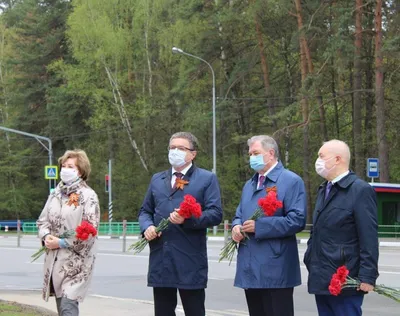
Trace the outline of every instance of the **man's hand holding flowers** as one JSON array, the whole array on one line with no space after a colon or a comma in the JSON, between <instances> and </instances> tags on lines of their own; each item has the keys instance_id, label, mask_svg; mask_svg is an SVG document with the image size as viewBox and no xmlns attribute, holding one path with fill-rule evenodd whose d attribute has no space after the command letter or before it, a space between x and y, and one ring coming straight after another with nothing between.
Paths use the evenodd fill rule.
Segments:
<instances>
[{"instance_id":1,"label":"man's hand holding flowers","mask_svg":"<svg viewBox=\"0 0 400 316\"><path fill-rule=\"evenodd\" d=\"M233 227L232 232L232 239L237 243L239 243L244 237L245 236L241 233L242 229L242 227L241 225L237 225Z\"/></svg>"},{"instance_id":2,"label":"man's hand holding flowers","mask_svg":"<svg viewBox=\"0 0 400 316\"><path fill-rule=\"evenodd\" d=\"M176 224L183 224L184 220L193 217L198 218L202 215L201 204L197 203L195 198L189 194L186 194L178 209L174 209L170 216L161 220L161 221L156 228L154 225L149 226L144 233L145 238L140 240L136 243L132 244L128 249L128 251L133 249L136 254L142 251L149 242L154 239L161 236L162 231L168 227L169 223Z\"/></svg>"},{"instance_id":3,"label":"man's hand holding flowers","mask_svg":"<svg viewBox=\"0 0 400 316\"><path fill-rule=\"evenodd\" d=\"M374 286L371 285L366 283L361 283L359 287L359 290L366 292L370 292L374 290Z\"/></svg>"},{"instance_id":4,"label":"man's hand holding flowers","mask_svg":"<svg viewBox=\"0 0 400 316\"><path fill-rule=\"evenodd\" d=\"M242 231L246 233L254 233L255 231L255 220L246 220L243 224L243 226Z\"/></svg>"},{"instance_id":5,"label":"man's hand holding flowers","mask_svg":"<svg viewBox=\"0 0 400 316\"><path fill-rule=\"evenodd\" d=\"M156 231L156 227L153 225L152 225L148 227L144 233L144 236L146 240L150 241L156 238L161 236L162 232L157 233Z\"/></svg>"},{"instance_id":6,"label":"man's hand holding flowers","mask_svg":"<svg viewBox=\"0 0 400 316\"><path fill-rule=\"evenodd\" d=\"M179 209L174 209L174 212L170 213L170 217L169 218L171 223L176 224L182 224L184 222L185 218L183 216L179 215Z\"/></svg>"}]
</instances>

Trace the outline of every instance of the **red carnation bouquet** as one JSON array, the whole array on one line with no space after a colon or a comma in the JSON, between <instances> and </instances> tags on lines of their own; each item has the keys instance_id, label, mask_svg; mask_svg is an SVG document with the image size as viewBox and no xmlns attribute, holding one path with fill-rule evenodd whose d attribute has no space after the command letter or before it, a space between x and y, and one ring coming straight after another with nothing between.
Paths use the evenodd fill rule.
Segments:
<instances>
[{"instance_id":1,"label":"red carnation bouquet","mask_svg":"<svg viewBox=\"0 0 400 316\"><path fill-rule=\"evenodd\" d=\"M95 237L97 234L97 230L87 221L82 221L81 225L77 227L75 231L76 233L76 235L75 235L77 239L83 241L88 240L89 237Z\"/></svg>"},{"instance_id":2,"label":"red carnation bouquet","mask_svg":"<svg viewBox=\"0 0 400 316\"><path fill-rule=\"evenodd\" d=\"M178 214L184 218L188 219L192 217L199 218L202 214L201 206L192 195L186 194L183 201L180 203ZM127 251L134 250L134 254L140 253L146 246L150 242L146 238L142 238L142 239L135 243L131 245ZM163 218L160 222L156 229L157 234L161 232L167 228L170 222L169 218Z\"/></svg>"},{"instance_id":3,"label":"red carnation bouquet","mask_svg":"<svg viewBox=\"0 0 400 316\"><path fill-rule=\"evenodd\" d=\"M87 221L82 221L80 225L74 230L68 230L57 237L61 239L70 238L75 236L78 240L83 241L87 240L90 237L94 237L97 235L97 231L95 227ZM46 250L46 246L42 246L40 249L31 256L32 260L31 262L33 262L39 258Z\"/></svg>"},{"instance_id":4,"label":"red carnation bouquet","mask_svg":"<svg viewBox=\"0 0 400 316\"><path fill-rule=\"evenodd\" d=\"M275 185L266 189L267 195L263 197L258 200L258 207L254 213L248 220L256 220L262 216L272 216L275 214L276 210L282 207L283 203L277 199L277 189ZM224 259L228 259L230 264L234 256L237 244L232 238L221 250L219 262ZM246 238L248 238L247 233L241 232Z\"/></svg>"},{"instance_id":5,"label":"red carnation bouquet","mask_svg":"<svg viewBox=\"0 0 400 316\"><path fill-rule=\"evenodd\" d=\"M337 296L341 293L342 289L349 288L359 288L361 283L360 281L349 276L349 271L346 266L342 266L337 269L336 273L332 276L330 284L328 288L330 293L335 296ZM375 292L383 295L395 300L395 301L400 302L400 290L392 288L382 285L376 285L373 290Z\"/></svg>"}]
</instances>

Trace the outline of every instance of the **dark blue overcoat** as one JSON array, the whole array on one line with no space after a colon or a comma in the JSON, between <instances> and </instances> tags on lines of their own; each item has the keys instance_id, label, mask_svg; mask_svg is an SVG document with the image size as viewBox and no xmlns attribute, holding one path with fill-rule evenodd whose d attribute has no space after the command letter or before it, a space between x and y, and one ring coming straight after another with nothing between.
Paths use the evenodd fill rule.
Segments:
<instances>
[{"instance_id":1,"label":"dark blue overcoat","mask_svg":"<svg viewBox=\"0 0 400 316\"><path fill-rule=\"evenodd\" d=\"M304 262L309 272L308 283L308 289L309 293L322 295L329 294L328 287L332 276L340 265L345 265L350 271L350 276L357 278L362 282L374 285L378 275L378 234L376 194L371 186L359 178L351 171L348 175L334 184L326 200L325 193L326 181L321 185L318 192L317 200L313 216L313 227L304 258ZM363 292L352 289L343 290L343 295L362 294Z\"/></svg>"},{"instance_id":2,"label":"dark blue overcoat","mask_svg":"<svg viewBox=\"0 0 400 316\"><path fill-rule=\"evenodd\" d=\"M150 242L150 251L148 277L148 286L155 287L171 287L185 289L197 289L206 288L208 277L208 268L206 238L207 228L220 224L222 217L220 190L216 175L206 170L197 167L193 165L182 179L190 182L182 189L171 190L171 169L163 172L158 173L153 176L140 211L139 222L142 233L151 225L157 226L163 218L168 218L171 212L180 205L185 194L191 194L202 206L202 215L199 219L193 218L185 220L182 225L170 224L160 237Z\"/></svg>"},{"instance_id":3,"label":"dark blue overcoat","mask_svg":"<svg viewBox=\"0 0 400 316\"><path fill-rule=\"evenodd\" d=\"M235 286L246 289L251 288L287 288L296 286L301 284L301 278L296 234L304 228L306 221L306 196L304 183L299 176L283 167L280 161L277 166L267 174L263 188L257 189L258 174L254 175L244 186L240 203L233 221L233 225L242 224L252 216L257 207L258 199L266 195L266 188L276 186L278 199L283 202L283 207L276 212L273 217L262 217L255 222L255 234L249 234L249 240L244 240L239 244L236 276L234 282Z\"/></svg>"}]
</instances>

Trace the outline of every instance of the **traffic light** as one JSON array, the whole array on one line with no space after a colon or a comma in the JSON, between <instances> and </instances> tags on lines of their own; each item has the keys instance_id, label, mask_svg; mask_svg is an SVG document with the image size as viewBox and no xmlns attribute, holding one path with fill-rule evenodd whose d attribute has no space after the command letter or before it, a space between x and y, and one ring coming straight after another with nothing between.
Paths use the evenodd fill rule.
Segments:
<instances>
[{"instance_id":1,"label":"traffic light","mask_svg":"<svg viewBox=\"0 0 400 316\"><path fill-rule=\"evenodd\" d=\"M105 176L105 192L109 192L109 176L107 173Z\"/></svg>"}]
</instances>

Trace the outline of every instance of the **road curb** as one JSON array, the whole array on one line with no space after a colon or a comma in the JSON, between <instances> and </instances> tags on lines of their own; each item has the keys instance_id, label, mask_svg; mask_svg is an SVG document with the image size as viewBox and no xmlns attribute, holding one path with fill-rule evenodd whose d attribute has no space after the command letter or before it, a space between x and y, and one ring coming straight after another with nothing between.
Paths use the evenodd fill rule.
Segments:
<instances>
[{"instance_id":1,"label":"road curb","mask_svg":"<svg viewBox=\"0 0 400 316\"><path fill-rule=\"evenodd\" d=\"M400 242L394 242L380 241L379 243L379 247L400 247ZM297 239L297 243L300 244L307 244L308 240L309 239Z\"/></svg>"},{"instance_id":2,"label":"road curb","mask_svg":"<svg viewBox=\"0 0 400 316\"><path fill-rule=\"evenodd\" d=\"M400 247L400 242L380 241L379 244L380 247ZM123 239L123 237L121 236L98 236L99 239ZM222 237L210 236L209 238L208 236L208 241L225 241L224 237ZM300 244L307 244L308 240L309 239L303 238L299 239L297 239L297 243ZM129 240L139 240L138 236L127 236L126 239Z\"/></svg>"}]
</instances>

